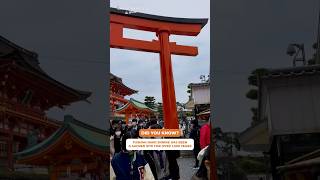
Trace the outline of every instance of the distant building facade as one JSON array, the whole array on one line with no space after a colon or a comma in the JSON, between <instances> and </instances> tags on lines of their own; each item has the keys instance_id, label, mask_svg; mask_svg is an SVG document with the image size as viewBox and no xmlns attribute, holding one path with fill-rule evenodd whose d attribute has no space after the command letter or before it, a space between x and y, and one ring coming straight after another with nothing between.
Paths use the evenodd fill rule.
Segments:
<instances>
[{"instance_id":1,"label":"distant building facade","mask_svg":"<svg viewBox=\"0 0 320 180\"><path fill-rule=\"evenodd\" d=\"M201 83L190 83L189 85L191 92L191 96L190 94L189 100L186 104L186 108L195 110L194 111L194 114L198 119L197 115L201 113L203 113L204 116L202 117L207 118L209 118L210 114L211 113L204 113L206 111L210 111L210 82L203 82Z\"/></svg>"},{"instance_id":2,"label":"distant building facade","mask_svg":"<svg viewBox=\"0 0 320 180\"><path fill-rule=\"evenodd\" d=\"M282 178L279 173L277 167L281 166L298 157L316 150L320 148L320 123L319 119L320 115L320 65L315 65L313 66L309 66L283 69L271 70L265 75L259 78L259 107L258 116L261 121L267 121L268 138L270 143L270 152L269 150L273 176L275 180Z\"/></svg>"}]
</instances>

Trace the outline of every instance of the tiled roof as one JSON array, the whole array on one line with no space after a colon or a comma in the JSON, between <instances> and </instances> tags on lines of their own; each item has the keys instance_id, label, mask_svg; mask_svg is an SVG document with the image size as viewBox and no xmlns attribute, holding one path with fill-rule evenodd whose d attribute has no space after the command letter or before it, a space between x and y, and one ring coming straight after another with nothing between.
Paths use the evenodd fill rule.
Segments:
<instances>
[{"instance_id":1,"label":"tiled roof","mask_svg":"<svg viewBox=\"0 0 320 180\"><path fill-rule=\"evenodd\" d=\"M129 99L128 103L121 107L115 110L117 111L114 112L118 112L121 111L125 109L130 105L132 105L139 109L149 110L155 112L156 112L156 110L151 108L147 106L143 103L132 98L130 98L130 101Z\"/></svg>"},{"instance_id":2,"label":"tiled roof","mask_svg":"<svg viewBox=\"0 0 320 180\"><path fill-rule=\"evenodd\" d=\"M265 79L270 78L287 77L292 77L304 75L312 75L320 73L320 65L309 65L311 66L294 67L290 68L272 69L268 69L268 73L265 75L261 77Z\"/></svg>"},{"instance_id":3,"label":"tiled roof","mask_svg":"<svg viewBox=\"0 0 320 180\"><path fill-rule=\"evenodd\" d=\"M190 83L189 85L192 87L197 87L210 86L210 83L208 82L205 82L201 83Z\"/></svg>"},{"instance_id":4,"label":"tiled roof","mask_svg":"<svg viewBox=\"0 0 320 180\"><path fill-rule=\"evenodd\" d=\"M63 124L58 130L45 140L38 144L22 151L15 154L15 157L18 159L39 153L43 151L53 144L57 141L61 140L60 138L63 133L68 132L79 139L84 143L91 147L99 149L103 151L108 149L107 143L108 139L108 132L104 130L91 126L80 121L76 120L71 116L67 115L64 120Z\"/></svg>"},{"instance_id":5,"label":"tiled roof","mask_svg":"<svg viewBox=\"0 0 320 180\"><path fill-rule=\"evenodd\" d=\"M54 84L54 85L63 89L77 98L77 100L86 100L91 94L91 92L77 90L67 86L60 82L54 79L44 72L39 65L38 57L38 53L32 52L21 47L1 36L0 37L0 44L1 42L6 46L1 49L0 47L0 60L2 59L9 58L13 56L19 56L16 60L17 64L20 69L33 74L49 82Z\"/></svg>"},{"instance_id":6,"label":"tiled roof","mask_svg":"<svg viewBox=\"0 0 320 180\"><path fill-rule=\"evenodd\" d=\"M123 85L122 78L119 77L111 73L110 74L110 84L111 82L119 85L119 86L124 88L128 90L130 93L131 94L137 93L138 91L133 89L129 87L124 84Z\"/></svg>"}]
</instances>

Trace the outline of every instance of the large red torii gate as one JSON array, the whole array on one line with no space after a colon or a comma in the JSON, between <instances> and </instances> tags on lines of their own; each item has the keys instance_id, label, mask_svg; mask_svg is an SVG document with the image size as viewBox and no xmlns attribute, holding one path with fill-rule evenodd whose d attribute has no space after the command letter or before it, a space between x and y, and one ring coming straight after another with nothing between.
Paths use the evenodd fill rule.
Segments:
<instances>
[{"instance_id":1,"label":"large red torii gate","mask_svg":"<svg viewBox=\"0 0 320 180\"><path fill-rule=\"evenodd\" d=\"M110 47L113 48L127 49L141 51L159 53L160 57L161 82L162 86L163 109L165 129L178 129L178 122L176 108L176 102L173 77L171 58L171 54L191 56L195 56L199 53L197 47L190 46L178 45L174 42L169 41L170 34L192 36L197 36L208 21L208 19L173 18L140 13L132 13L128 11L111 8L110 19ZM131 39L123 37L123 29L126 28L155 32L159 40L150 41ZM217 180L215 160L215 148L214 143L211 146L210 154L211 158L210 169L210 180Z\"/></svg>"},{"instance_id":2,"label":"large red torii gate","mask_svg":"<svg viewBox=\"0 0 320 180\"><path fill-rule=\"evenodd\" d=\"M110 10L110 48L116 48L158 53L160 54L160 63L163 105L164 125L166 129L178 129L178 123L176 107L176 100L174 86L171 58L171 54L191 56L195 56L199 53L197 47L190 46L178 45L174 42L169 41L170 34L192 36L197 36L206 24L208 19L173 18L140 13L133 13L129 11L112 8ZM131 39L123 37L123 29L125 28L148 31L156 33L158 40L147 41L143 40Z\"/></svg>"}]
</instances>

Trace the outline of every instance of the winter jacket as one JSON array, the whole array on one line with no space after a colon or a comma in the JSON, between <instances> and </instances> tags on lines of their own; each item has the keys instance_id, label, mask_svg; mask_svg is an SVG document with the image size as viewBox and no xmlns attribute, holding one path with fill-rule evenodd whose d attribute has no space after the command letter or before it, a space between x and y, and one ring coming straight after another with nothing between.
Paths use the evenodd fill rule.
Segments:
<instances>
[{"instance_id":1,"label":"winter jacket","mask_svg":"<svg viewBox=\"0 0 320 180\"><path fill-rule=\"evenodd\" d=\"M200 148L202 149L209 145L210 145L210 132L211 134L210 126L209 124L205 124L201 127L200 132Z\"/></svg>"},{"instance_id":2,"label":"winter jacket","mask_svg":"<svg viewBox=\"0 0 320 180\"><path fill-rule=\"evenodd\" d=\"M145 160L142 155L139 154L135 152L134 153L132 160L131 160L128 152L124 152L122 151L120 152L115 154L112 160L111 159L111 164L112 168L109 168L114 171L109 174L115 176L109 178L119 180L154 180L154 178L149 165Z\"/></svg>"}]
</instances>

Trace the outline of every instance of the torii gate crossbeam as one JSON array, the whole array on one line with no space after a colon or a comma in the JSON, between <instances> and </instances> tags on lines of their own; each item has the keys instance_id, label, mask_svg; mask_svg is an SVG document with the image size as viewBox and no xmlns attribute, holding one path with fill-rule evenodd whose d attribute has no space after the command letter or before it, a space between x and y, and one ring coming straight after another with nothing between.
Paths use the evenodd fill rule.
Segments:
<instances>
[{"instance_id":1,"label":"torii gate crossbeam","mask_svg":"<svg viewBox=\"0 0 320 180\"><path fill-rule=\"evenodd\" d=\"M160 54L160 70L161 74L162 96L163 103L164 125L166 129L178 129L178 123L176 105L176 99L174 87L173 75L171 59L171 54L178 55L195 56L199 53L197 47L181 45L178 45L174 42L170 42L169 38L171 34L191 36L197 36L206 24L209 19L174 18L138 13L132 13L128 11L111 8L110 21L110 48L116 48L140 51L158 53ZM150 41L133 39L123 37L123 29L125 28L148 31L157 33L156 34L159 39Z\"/></svg>"}]
</instances>

